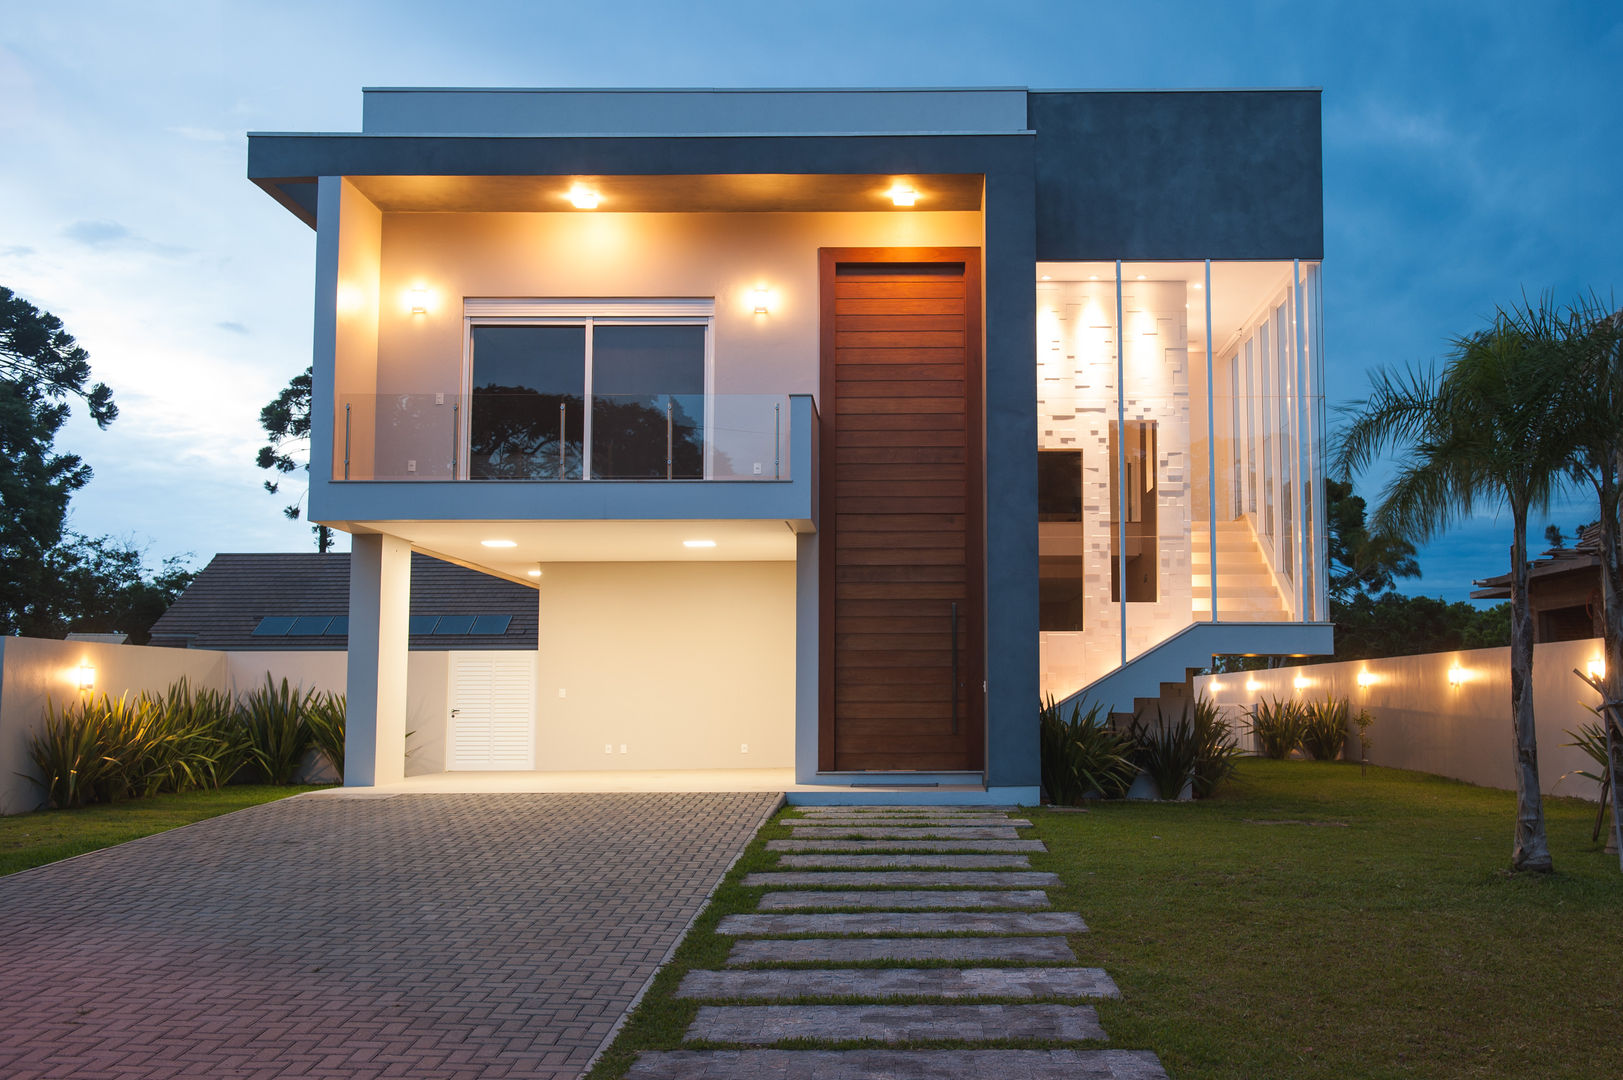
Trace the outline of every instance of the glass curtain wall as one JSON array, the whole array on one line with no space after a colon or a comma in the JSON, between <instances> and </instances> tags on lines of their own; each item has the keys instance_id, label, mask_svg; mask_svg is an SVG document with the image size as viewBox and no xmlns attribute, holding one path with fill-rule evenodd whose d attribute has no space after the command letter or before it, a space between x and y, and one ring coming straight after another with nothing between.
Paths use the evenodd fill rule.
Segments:
<instances>
[{"instance_id":1,"label":"glass curtain wall","mask_svg":"<svg viewBox=\"0 0 1623 1080\"><path fill-rule=\"evenodd\" d=\"M1045 263L1038 266L1039 555L1042 689L1059 697L1074 692L1197 621L1255 622L1324 619L1322 507L1323 405L1319 373L1319 283L1317 263Z\"/></svg>"}]
</instances>

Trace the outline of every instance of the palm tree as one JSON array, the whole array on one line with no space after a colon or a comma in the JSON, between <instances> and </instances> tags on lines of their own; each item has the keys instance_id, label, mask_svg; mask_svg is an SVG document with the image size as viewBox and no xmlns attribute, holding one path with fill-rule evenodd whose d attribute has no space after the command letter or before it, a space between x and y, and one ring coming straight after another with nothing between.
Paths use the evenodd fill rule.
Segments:
<instances>
[{"instance_id":1,"label":"palm tree","mask_svg":"<svg viewBox=\"0 0 1623 1080\"><path fill-rule=\"evenodd\" d=\"M1485 504L1505 504L1512 518L1511 714L1514 739L1517 809L1512 865L1516 870L1552 871L1540 794L1532 688L1533 636L1528 594L1528 519L1532 509L1544 509L1564 479L1564 452L1557 426L1556 367L1541 342L1501 315L1487 328L1456 340L1442 370L1376 371L1372 395L1337 438L1334 467L1343 477L1364 469L1384 450L1398 451L1398 469L1374 515L1375 530L1425 542Z\"/></svg>"},{"instance_id":2,"label":"palm tree","mask_svg":"<svg viewBox=\"0 0 1623 1080\"><path fill-rule=\"evenodd\" d=\"M1591 484L1599 502L1600 561L1603 618L1604 696L1609 703L1623 700L1623 522L1619 522L1623 501L1623 313L1591 296L1559 311L1547 298L1501 313L1527 337L1540 343L1540 350L1554 365L1554 374L1560 381L1561 431L1573 478ZM1618 789L1623 773L1623 732L1608 712L1604 712L1611 783L1614 834L1623 864L1623 798Z\"/></svg>"}]
</instances>

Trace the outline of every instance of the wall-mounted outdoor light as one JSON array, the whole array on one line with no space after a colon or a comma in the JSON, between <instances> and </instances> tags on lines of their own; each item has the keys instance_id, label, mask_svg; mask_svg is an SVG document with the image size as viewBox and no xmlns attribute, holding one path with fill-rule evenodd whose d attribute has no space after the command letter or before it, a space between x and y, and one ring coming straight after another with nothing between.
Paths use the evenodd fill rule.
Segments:
<instances>
[{"instance_id":1,"label":"wall-mounted outdoor light","mask_svg":"<svg viewBox=\"0 0 1623 1080\"><path fill-rule=\"evenodd\" d=\"M891 199L895 207L912 207L916 205L918 194L912 187L903 184L897 183L886 193Z\"/></svg>"},{"instance_id":2,"label":"wall-mounted outdoor light","mask_svg":"<svg viewBox=\"0 0 1623 1080\"><path fill-rule=\"evenodd\" d=\"M1296 690L1306 690L1311 684L1311 680L1304 676L1296 676L1293 681L1293 685Z\"/></svg>"},{"instance_id":3,"label":"wall-mounted outdoor light","mask_svg":"<svg viewBox=\"0 0 1623 1080\"><path fill-rule=\"evenodd\" d=\"M765 315L770 313L771 305L771 291L763 287L752 290L751 301L753 313L759 315Z\"/></svg>"},{"instance_id":4,"label":"wall-mounted outdoor light","mask_svg":"<svg viewBox=\"0 0 1623 1080\"><path fill-rule=\"evenodd\" d=\"M429 291L421 286L410 289L408 296L411 314L427 314L429 300Z\"/></svg>"},{"instance_id":5,"label":"wall-mounted outdoor light","mask_svg":"<svg viewBox=\"0 0 1623 1080\"><path fill-rule=\"evenodd\" d=\"M83 693L88 693L94 688L96 673L96 669L87 662L82 662L74 672L74 680L76 688Z\"/></svg>"},{"instance_id":6,"label":"wall-mounted outdoor light","mask_svg":"<svg viewBox=\"0 0 1623 1080\"><path fill-rule=\"evenodd\" d=\"M1448 671L1447 675L1448 681L1451 686L1458 686L1468 679L1468 674L1466 670L1455 663Z\"/></svg>"},{"instance_id":7,"label":"wall-mounted outdoor light","mask_svg":"<svg viewBox=\"0 0 1623 1080\"><path fill-rule=\"evenodd\" d=\"M577 184L572 187L567 196L573 206L577 209L589 210L598 208L600 197L597 192L582 185Z\"/></svg>"},{"instance_id":8,"label":"wall-mounted outdoor light","mask_svg":"<svg viewBox=\"0 0 1623 1080\"><path fill-rule=\"evenodd\" d=\"M1377 681L1377 677L1373 673L1366 670L1362 670L1357 673L1356 680L1358 686L1362 688L1366 688L1372 685Z\"/></svg>"},{"instance_id":9,"label":"wall-mounted outdoor light","mask_svg":"<svg viewBox=\"0 0 1623 1080\"><path fill-rule=\"evenodd\" d=\"M1588 661L1586 665L1586 671L1589 676L1597 680L1604 679L1606 670L1604 658L1596 658Z\"/></svg>"},{"instance_id":10,"label":"wall-mounted outdoor light","mask_svg":"<svg viewBox=\"0 0 1623 1080\"><path fill-rule=\"evenodd\" d=\"M1261 685L1256 679L1248 679L1245 684L1245 688L1248 693L1256 693L1262 689Z\"/></svg>"}]
</instances>

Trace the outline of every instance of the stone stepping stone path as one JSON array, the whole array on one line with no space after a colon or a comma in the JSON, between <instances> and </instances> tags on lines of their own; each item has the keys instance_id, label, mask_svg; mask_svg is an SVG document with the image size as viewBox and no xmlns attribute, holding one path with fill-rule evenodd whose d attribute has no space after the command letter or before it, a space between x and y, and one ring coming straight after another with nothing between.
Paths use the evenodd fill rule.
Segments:
<instances>
[{"instance_id":1,"label":"stone stepping stone path","mask_svg":"<svg viewBox=\"0 0 1623 1080\"><path fill-rule=\"evenodd\" d=\"M962 853L1038 852L1046 850L1041 841L1020 839L983 840L919 839L885 840L815 839L797 838L767 841L767 850L777 852L872 852L876 851Z\"/></svg>"},{"instance_id":2,"label":"stone stepping stone path","mask_svg":"<svg viewBox=\"0 0 1623 1080\"><path fill-rule=\"evenodd\" d=\"M800 909L861 908L894 911L944 909L1016 908L1035 909L1048 907L1048 894L1041 890L803 890L766 893L757 907L764 912Z\"/></svg>"},{"instance_id":3,"label":"stone stepping stone path","mask_svg":"<svg viewBox=\"0 0 1623 1080\"><path fill-rule=\"evenodd\" d=\"M959 1077L1000 1078L1007 1080L1166 1080L1166 1074L1153 1053L1146 1051L1102 1050L902 1050L817 1051L759 1049L734 1051L668 1051L641 1055L628 1074L628 1080L865 1080L882 1077L886 1080L940 1080Z\"/></svg>"},{"instance_id":4,"label":"stone stepping stone path","mask_svg":"<svg viewBox=\"0 0 1623 1080\"><path fill-rule=\"evenodd\" d=\"M730 968L760 963L841 965L874 961L933 961L1011 963L1074 963L1076 957L1064 937L1022 937L861 938L745 939L734 942L726 962Z\"/></svg>"},{"instance_id":5,"label":"stone stepping stone path","mask_svg":"<svg viewBox=\"0 0 1623 1080\"><path fill-rule=\"evenodd\" d=\"M779 856L778 865L786 869L836 869L931 868L972 870L987 869L1026 869L1030 867L1029 856L1014 854L960 855L891 853L885 854L826 854L787 854Z\"/></svg>"},{"instance_id":6,"label":"stone stepping stone path","mask_svg":"<svg viewBox=\"0 0 1623 1080\"><path fill-rule=\"evenodd\" d=\"M725 936L750 937L778 937L820 935L900 935L967 934L1028 935L1081 933L1088 929L1079 914L1069 912L896 911L881 912L781 914L744 914L723 916L716 931Z\"/></svg>"},{"instance_id":7,"label":"stone stepping stone path","mask_svg":"<svg viewBox=\"0 0 1623 1080\"><path fill-rule=\"evenodd\" d=\"M1115 984L1102 969L1069 967L937 968L876 968L845 970L805 970L693 971L683 978L676 997L716 1001L744 999L793 999L811 997L853 997L879 999L905 997L930 997L942 999L991 998L1120 997Z\"/></svg>"},{"instance_id":8,"label":"stone stepping stone path","mask_svg":"<svg viewBox=\"0 0 1623 1080\"><path fill-rule=\"evenodd\" d=\"M984 1041L1019 1039L1071 1042L1106 1038L1093 1007L1050 1004L997 1005L810 1005L702 1006L687 1034L688 1041L762 1045L794 1040L902 1042L939 1040Z\"/></svg>"},{"instance_id":9,"label":"stone stepping stone path","mask_svg":"<svg viewBox=\"0 0 1623 1080\"><path fill-rule=\"evenodd\" d=\"M1056 887L1061 883L1056 875L1049 872L1023 871L953 871L897 870L893 871L780 871L752 873L745 878L745 886L810 887L836 886L857 887L936 887L959 888L1005 888Z\"/></svg>"},{"instance_id":10,"label":"stone stepping stone path","mask_svg":"<svg viewBox=\"0 0 1623 1080\"><path fill-rule=\"evenodd\" d=\"M689 970L675 995L701 1004L684 1038L687 1043L718 1047L640 1054L627 1076L639 1080L952 1080L980 1077L1045 1080L1168 1080L1154 1053L1078 1046L1108 1040L1090 1000L1119 997L1119 990L1104 969L1080 967L1066 936L1088 929L1078 913L1052 910L1047 889L1059 886L1057 874L1031 870L1027 853L1047 850L1041 841L1018 836L1031 822L1012 816L1013 808L920 806L804 807L782 821L793 836L767 842L777 867L748 874L742 884L765 889L754 913L723 916L716 932L735 939L722 968ZM1060 1044L1052 1049L933 1049L915 1044L1011 1042ZM816 1049L819 1044L891 1044L890 1048ZM791 1041L811 1049L775 1046Z\"/></svg>"}]
</instances>

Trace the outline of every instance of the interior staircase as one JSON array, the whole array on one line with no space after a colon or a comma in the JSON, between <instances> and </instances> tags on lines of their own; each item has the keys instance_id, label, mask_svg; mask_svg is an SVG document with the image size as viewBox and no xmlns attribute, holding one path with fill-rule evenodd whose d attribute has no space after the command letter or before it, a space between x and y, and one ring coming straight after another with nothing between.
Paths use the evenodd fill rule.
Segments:
<instances>
[{"instance_id":1,"label":"interior staircase","mask_svg":"<svg viewBox=\"0 0 1623 1080\"><path fill-rule=\"evenodd\" d=\"M1218 594L1218 621L1281 622L1288 620L1290 616L1250 525L1244 518L1217 522ZM1201 521L1191 529L1193 614L1197 620L1209 617L1212 610L1211 535L1207 524Z\"/></svg>"}]
</instances>

